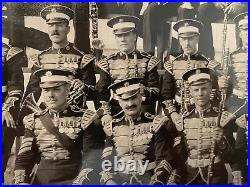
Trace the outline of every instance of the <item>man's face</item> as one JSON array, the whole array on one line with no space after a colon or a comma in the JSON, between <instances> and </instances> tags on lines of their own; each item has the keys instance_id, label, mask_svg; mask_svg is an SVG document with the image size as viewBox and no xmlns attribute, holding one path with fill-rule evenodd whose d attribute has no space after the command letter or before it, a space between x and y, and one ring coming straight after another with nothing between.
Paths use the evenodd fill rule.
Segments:
<instances>
[{"instance_id":1,"label":"man's face","mask_svg":"<svg viewBox=\"0 0 250 187\"><path fill-rule=\"evenodd\" d=\"M69 85L67 84L65 84L60 86L51 88L42 88L42 94L45 103L48 108L56 111L60 111L65 106L69 92Z\"/></svg>"},{"instance_id":2,"label":"man's face","mask_svg":"<svg viewBox=\"0 0 250 187\"><path fill-rule=\"evenodd\" d=\"M184 54L190 55L196 52L197 52L197 48L199 40L199 36L197 35L189 37L179 37L179 41L182 48L184 52Z\"/></svg>"},{"instance_id":3,"label":"man's face","mask_svg":"<svg viewBox=\"0 0 250 187\"><path fill-rule=\"evenodd\" d=\"M8 52L8 48L6 47L2 47L2 62L5 62L6 57Z\"/></svg>"},{"instance_id":4,"label":"man's face","mask_svg":"<svg viewBox=\"0 0 250 187\"><path fill-rule=\"evenodd\" d=\"M193 98L195 102L195 105L201 107L206 106L210 101L210 94L212 90L212 87L211 82L208 82L203 84L197 85L190 85L190 93Z\"/></svg>"},{"instance_id":5,"label":"man's face","mask_svg":"<svg viewBox=\"0 0 250 187\"><path fill-rule=\"evenodd\" d=\"M67 36L70 30L70 29L69 25L65 22L60 22L58 23L51 23L47 24L48 26L48 32L50 40L54 43L60 44L61 43L65 41L66 39L67 41Z\"/></svg>"},{"instance_id":6,"label":"man's face","mask_svg":"<svg viewBox=\"0 0 250 187\"><path fill-rule=\"evenodd\" d=\"M133 32L129 32L127 33L115 35L116 40L119 47L120 51L127 53L128 53L132 52L135 48L135 44L137 39L137 35Z\"/></svg>"},{"instance_id":7,"label":"man's face","mask_svg":"<svg viewBox=\"0 0 250 187\"><path fill-rule=\"evenodd\" d=\"M244 27L245 28L241 28L239 29L240 35L240 37L242 41L243 47L248 47L248 28Z\"/></svg>"},{"instance_id":8,"label":"man's face","mask_svg":"<svg viewBox=\"0 0 250 187\"><path fill-rule=\"evenodd\" d=\"M138 92L139 93L135 95L130 98L126 99L121 99L121 98L118 100L120 105L124 112L126 116L132 117L130 118L136 117L140 114L141 110L142 97L140 93Z\"/></svg>"}]
</instances>

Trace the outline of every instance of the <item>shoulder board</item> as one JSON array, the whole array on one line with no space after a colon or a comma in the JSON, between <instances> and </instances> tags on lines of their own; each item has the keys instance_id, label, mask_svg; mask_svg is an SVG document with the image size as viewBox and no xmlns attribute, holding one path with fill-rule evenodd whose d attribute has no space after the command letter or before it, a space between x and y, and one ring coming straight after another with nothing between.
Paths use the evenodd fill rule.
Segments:
<instances>
[{"instance_id":1,"label":"shoulder board","mask_svg":"<svg viewBox=\"0 0 250 187\"><path fill-rule=\"evenodd\" d=\"M220 63L215 60L211 60L207 62L209 63L208 64L207 67L213 69L220 65Z\"/></svg>"},{"instance_id":2,"label":"shoulder board","mask_svg":"<svg viewBox=\"0 0 250 187\"><path fill-rule=\"evenodd\" d=\"M183 115L184 118L190 116L195 110L196 109L192 109L192 110L188 112L189 111L185 111Z\"/></svg>"},{"instance_id":3,"label":"shoulder board","mask_svg":"<svg viewBox=\"0 0 250 187\"><path fill-rule=\"evenodd\" d=\"M95 57L95 56L91 54L84 54L82 58L81 64L80 67L81 69L85 67L87 65L96 58Z\"/></svg>"},{"instance_id":4,"label":"shoulder board","mask_svg":"<svg viewBox=\"0 0 250 187\"><path fill-rule=\"evenodd\" d=\"M96 66L97 66L105 72L109 74L109 68L108 59L106 58L104 58L96 62Z\"/></svg>"},{"instance_id":5,"label":"shoulder board","mask_svg":"<svg viewBox=\"0 0 250 187\"><path fill-rule=\"evenodd\" d=\"M11 47L8 52L7 55L6 60L8 61L9 60L16 55L22 52L23 52L23 50L17 47Z\"/></svg>"},{"instance_id":6,"label":"shoulder board","mask_svg":"<svg viewBox=\"0 0 250 187\"><path fill-rule=\"evenodd\" d=\"M173 63L169 60L167 61L165 61L163 65L164 66L164 70L165 69L171 74L173 74L172 69L173 69L172 64Z\"/></svg>"},{"instance_id":7,"label":"shoulder board","mask_svg":"<svg viewBox=\"0 0 250 187\"><path fill-rule=\"evenodd\" d=\"M221 127L225 127L234 117L235 119L235 115L227 111L223 111L221 116L220 125Z\"/></svg>"},{"instance_id":8,"label":"shoulder board","mask_svg":"<svg viewBox=\"0 0 250 187\"><path fill-rule=\"evenodd\" d=\"M139 51L140 55L141 55L146 58L150 59L152 56L153 55L147 54L149 53Z\"/></svg>"},{"instance_id":9,"label":"shoulder board","mask_svg":"<svg viewBox=\"0 0 250 187\"><path fill-rule=\"evenodd\" d=\"M149 61L148 64L148 69L147 67L148 71L149 72L156 67L159 63L160 62L157 57L153 56L152 56Z\"/></svg>"},{"instance_id":10,"label":"shoulder board","mask_svg":"<svg viewBox=\"0 0 250 187\"><path fill-rule=\"evenodd\" d=\"M33 113L31 114L30 114L24 117L23 119L23 123L25 127L26 128L32 131L34 129L35 119L35 114Z\"/></svg>"},{"instance_id":11,"label":"shoulder board","mask_svg":"<svg viewBox=\"0 0 250 187\"><path fill-rule=\"evenodd\" d=\"M52 47L49 47L49 48L42 51L41 52L40 54L42 54L52 49Z\"/></svg>"},{"instance_id":12,"label":"shoulder board","mask_svg":"<svg viewBox=\"0 0 250 187\"><path fill-rule=\"evenodd\" d=\"M97 113L91 110L87 109L88 110L85 110L83 115L81 119L81 126L84 131L89 125L93 123L93 121L97 119L98 117Z\"/></svg>"},{"instance_id":13,"label":"shoulder board","mask_svg":"<svg viewBox=\"0 0 250 187\"><path fill-rule=\"evenodd\" d=\"M124 114L122 117L118 118L114 118L112 121L112 123L118 123L122 121L125 117Z\"/></svg>"},{"instance_id":14,"label":"shoulder board","mask_svg":"<svg viewBox=\"0 0 250 187\"><path fill-rule=\"evenodd\" d=\"M153 120L155 116L155 115L148 113L150 112L145 112L144 114L145 118L150 119L152 119Z\"/></svg>"},{"instance_id":15,"label":"shoulder board","mask_svg":"<svg viewBox=\"0 0 250 187\"><path fill-rule=\"evenodd\" d=\"M183 54L180 54L180 55L174 58L173 61L178 60L180 58L182 58Z\"/></svg>"},{"instance_id":16,"label":"shoulder board","mask_svg":"<svg viewBox=\"0 0 250 187\"><path fill-rule=\"evenodd\" d=\"M204 60L208 61L208 62L212 60L209 60L205 55L201 54L200 54L201 57L205 59Z\"/></svg>"},{"instance_id":17,"label":"shoulder board","mask_svg":"<svg viewBox=\"0 0 250 187\"><path fill-rule=\"evenodd\" d=\"M119 52L111 54L105 58L108 60L118 56Z\"/></svg>"},{"instance_id":18,"label":"shoulder board","mask_svg":"<svg viewBox=\"0 0 250 187\"><path fill-rule=\"evenodd\" d=\"M244 113L243 115L236 119L236 124L240 127L244 129L247 129L248 121L247 117Z\"/></svg>"},{"instance_id":19,"label":"shoulder board","mask_svg":"<svg viewBox=\"0 0 250 187\"><path fill-rule=\"evenodd\" d=\"M153 121L153 128L155 133L159 131L159 129L170 119L166 116L162 116L159 115L155 116L155 117Z\"/></svg>"},{"instance_id":20,"label":"shoulder board","mask_svg":"<svg viewBox=\"0 0 250 187\"><path fill-rule=\"evenodd\" d=\"M73 48L74 49L78 52L83 55L85 55L85 53L84 52L80 50L76 47L74 45L72 46Z\"/></svg>"}]
</instances>

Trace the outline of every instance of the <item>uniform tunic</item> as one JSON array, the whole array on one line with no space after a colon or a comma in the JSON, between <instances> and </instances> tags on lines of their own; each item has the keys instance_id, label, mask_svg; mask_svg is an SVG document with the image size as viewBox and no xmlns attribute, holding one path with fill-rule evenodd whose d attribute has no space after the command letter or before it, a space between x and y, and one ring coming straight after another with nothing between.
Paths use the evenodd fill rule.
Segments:
<instances>
[{"instance_id":1,"label":"uniform tunic","mask_svg":"<svg viewBox=\"0 0 250 187\"><path fill-rule=\"evenodd\" d=\"M72 43L69 43L66 47L58 49L52 47L42 52L38 55L34 55L31 60L33 64L31 77L24 95L24 99L29 95L27 94L37 91L40 97L39 79L33 73L40 68L49 68L53 69L62 68L71 68L76 71L76 78L81 80L82 82L86 84L86 88L85 93L92 98L93 94L93 87L96 82L94 71L94 62L95 57L89 54L85 54L74 47Z\"/></svg>"},{"instance_id":2,"label":"uniform tunic","mask_svg":"<svg viewBox=\"0 0 250 187\"><path fill-rule=\"evenodd\" d=\"M27 58L24 51L22 49L15 47L11 47L8 52L6 57L6 61L2 63L2 100L3 106L2 104L2 109L10 112L15 122L16 122L18 115L20 102L24 88L24 78L22 70L22 66L27 64ZM3 150L2 154L3 156L3 171L5 171L7 164L10 152L16 135L23 135L23 128L20 126L18 126L17 130L6 126L6 122L5 121L2 127L3 129L2 139L3 138L2 146Z\"/></svg>"},{"instance_id":3,"label":"uniform tunic","mask_svg":"<svg viewBox=\"0 0 250 187\"><path fill-rule=\"evenodd\" d=\"M226 111L222 113L220 125L223 129L223 136L221 140L215 145L213 140L214 134L213 129L218 126L217 122L218 114L218 108L213 107L209 107L208 109L200 113L194 109L183 118L184 129L180 137L176 138L175 147L180 151L178 155L181 155L180 168L183 163L185 169L178 174L183 177L182 183L189 184L206 184L208 177L208 168L211 163L213 152L215 153L215 159L212 167L213 176L212 174L211 184L227 184L227 171L224 164L230 162L233 152L234 139L233 138L233 131L235 127L232 114ZM216 146L215 150L212 145Z\"/></svg>"},{"instance_id":4,"label":"uniform tunic","mask_svg":"<svg viewBox=\"0 0 250 187\"><path fill-rule=\"evenodd\" d=\"M175 107L174 111L175 110L177 110L177 112L182 108L184 112L185 108L190 110L190 105L194 104L193 103L186 83L182 81L182 76L186 71L191 69L193 68L204 67L208 67L212 69L219 69L219 65L217 62L213 61L209 61L207 58L200 54L197 53L189 56L182 54L176 58L172 61L167 61L164 63L164 67L166 71L166 72L163 78L163 83L161 93L162 97L162 101L165 101L166 108L168 113L171 113L171 107ZM212 98L216 99L215 95L217 95L216 92L216 88L218 88L218 86L214 80L214 83L213 88L211 95L211 100ZM215 76L213 79L216 80ZM174 100L174 105L173 103Z\"/></svg>"},{"instance_id":5,"label":"uniform tunic","mask_svg":"<svg viewBox=\"0 0 250 187\"><path fill-rule=\"evenodd\" d=\"M247 162L248 152L247 147L248 137L247 132L248 134L248 60L247 49L240 48L230 54L230 64L229 75L232 80L233 85L233 89L232 93L226 102L227 109L231 112L234 113L237 119L236 122L238 128L236 132L236 137L234 162L232 166L233 171L242 171L243 181L241 182L246 183L248 176Z\"/></svg>"},{"instance_id":6,"label":"uniform tunic","mask_svg":"<svg viewBox=\"0 0 250 187\"><path fill-rule=\"evenodd\" d=\"M144 93L145 101L143 102L144 110L146 111L150 111L154 114L154 107L153 107L159 96L159 76L157 70L157 66L159 62L156 58L143 52L135 51L126 56L124 53L118 52L107 57L101 60L96 64L99 69L100 74L100 78L96 86L96 90L97 100L100 101L109 102L111 95L107 87L114 83L127 78L135 77L139 77L143 78L142 84L145 85ZM118 114L121 110L120 106L116 100L115 96L113 96L110 102L111 109L111 113L114 115Z\"/></svg>"},{"instance_id":7,"label":"uniform tunic","mask_svg":"<svg viewBox=\"0 0 250 187\"><path fill-rule=\"evenodd\" d=\"M175 130L171 124L167 117L159 116L154 117L154 116L148 113L142 113L140 117L133 121L128 119L124 116L115 120L103 128L107 135L105 147L103 151L103 161L108 160L113 164L115 157L120 162L127 164L132 160L137 163L141 162L144 164L149 161L146 171L142 174L138 174L141 170L139 166L133 171L124 170L122 171L115 171L116 166L112 166L111 171L103 171L102 174L101 183L105 183L110 179L111 179L118 184L165 184L168 178L174 164L174 153L172 149ZM172 131L172 135L170 131Z\"/></svg>"},{"instance_id":8,"label":"uniform tunic","mask_svg":"<svg viewBox=\"0 0 250 187\"><path fill-rule=\"evenodd\" d=\"M56 113L52 113L48 110L38 113L34 113L30 114L24 118L25 129L25 133L20 150L16 159L15 168L15 184L24 183L31 183L31 171L34 165L37 163L39 164L37 170L34 175L35 177L33 183L38 184L72 184L73 181L77 176L82 166L82 150L89 150L84 152L86 154L90 154L88 151L94 150L96 145L96 136L97 136L93 122L97 117L96 113L87 109L83 112L74 112L69 109L67 109L62 112ZM66 136L70 141L66 145L65 141L60 141L57 135L49 131L43 123L45 122L40 117L46 114L46 118L52 119L53 124L48 124L57 130L59 134ZM92 164L84 163L85 168L93 168ZM92 159L96 159L93 156Z\"/></svg>"}]
</instances>

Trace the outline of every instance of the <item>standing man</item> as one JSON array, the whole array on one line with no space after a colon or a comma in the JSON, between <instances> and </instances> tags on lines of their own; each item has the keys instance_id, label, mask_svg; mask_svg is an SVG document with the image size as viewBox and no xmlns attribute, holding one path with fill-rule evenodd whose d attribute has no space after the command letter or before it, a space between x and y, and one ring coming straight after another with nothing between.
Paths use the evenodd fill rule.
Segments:
<instances>
[{"instance_id":1,"label":"standing man","mask_svg":"<svg viewBox=\"0 0 250 187\"><path fill-rule=\"evenodd\" d=\"M87 109L81 112L74 112L69 106L67 100L70 95L70 82L73 76L74 76L72 72L67 70L42 69L35 72L35 75L40 78L40 86L42 90L42 95L46 108L45 110L41 110L37 105L33 112L33 113L26 116L23 121L25 128L25 133L20 150L16 159L15 168L15 184L23 184L27 183L42 184L72 184L73 181L77 176L81 167L82 161L82 148L87 149L89 152L83 152L87 155L91 151L95 152L93 147L96 147L96 130L93 124L93 121L98 118L96 113ZM86 175L92 171L92 167L85 162ZM31 104L30 96L28 96L24 103L33 108ZM91 159L97 159L93 155ZM37 163L37 167L32 167Z\"/></svg>"},{"instance_id":2,"label":"standing man","mask_svg":"<svg viewBox=\"0 0 250 187\"><path fill-rule=\"evenodd\" d=\"M117 97L123 112L109 123L104 125L104 130L107 136L106 138L106 142L102 157L103 157L101 184L165 184L171 172L174 165L173 138L176 129L175 128L166 116L155 116L147 112L142 112L142 97L140 85L141 83L141 78L136 77L134 78L129 78L113 84L109 87ZM108 165L103 163L109 163Z\"/></svg>"},{"instance_id":3,"label":"standing man","mask_svg":"<svg viewBox=\"0 0 250 187\"><path fill-rule=\"evenodd\" d=\"M3 177L4 179L4 174L15 138L17 136L21 136L23 131L17 123L17 119L19 110L19 106L22 95L24 88L24 79L22 70L21 66L27 63L27 58L24 51L19 48L15 47L11 47L4 43L2 43L2 104L2 139L3 137L2 146L2 154L3 158L2 162L3 166L2 169Z\"/></svg>"},{"instance_id":4,"label":"standing man","mask_svg":"<svg viewBox=\"0 0 250 187\"><path fill-rule=\"evenodd\" d=\"M73 10L65 6L59 5L52 5L44 8L40 13L41 17L45 20L48 27L48 31L49 37L52 43L51 47L40 54L38 56L36 55L32 58L33 64L31 77L25 93L24 98L25 99L29 93L38 91L38 99L41 91L39 87L39 79L32 73L41 67L47 69L45 68L57 69L62 67L66 68L70 68L76 71L76 79L71 83L75 90L83 86L86 94L90 96L94 94L90 94L96 81L94 71L94 62L95 57L89 54L85 54L72 45L74 44L69 42L67 36L70 31L69 21L75 16ZM48 64L44 64L45 61Z\"/></svg>"},{"instance_id":5,"label":"standing man","mask_svg":"<svg viewBox=\"0 0 250 187\"><path fill-rule=\"evenodd\" d=\"M233 174L235 179L234 183L239 183L240 181L237 182L236 178L240 179L243 177L242 183L247 183L247 173L248 169L247 164L247 148L248 116L248 12L237 15L234 20L237 26L242 45L242 47L231 53L230 58L230 69L229 73L230 77L233 81L233 90L232 94L228 99L226 103L226 107L227 107L229 111L235 114L237 119L236 122L238 128L235 147L236 151L235 162L233 165Z\"/></svg>"},{"instance_id":6,"label":"standing man","mask_svg":"<svg viewBox=\"0 0 250 187\"><path fill-rule=\"evenodd\" d=\"M190 19L184 19L177 22L174 26L174 30L178 32L179 41L181 46L183 50L183 54L182 54L177 57L172 61L165 61L164 66L166 72L163 78L163 83L161 93L164 107L166 110L166 114L171 116L174 122L180 124L180 117L179 112L183 113L186 111L190 110L190 107L193 103L190 96L189 92L186 88L185 84L182 80L182 75L187 69L191 69L197 67L208 67L219 71L219 63L214 61L210 61L203 55L198 53L198 45L200 32L202 28L202 23L198 21ZM224 77L219 77L219 84L220 88L228 86L228 82ZM215 84L211 93L211 99L217 100L216 96L219 96L216 93L216 88L219 87ZM214 83L218 83L215 80Z\"/></svg>"},{"instance_id":7,"label":"standing man","mask_svg":"<svg viewBox=\"0 0 250 187\"><path fill-rule=\"evenodd\" d=\"M118 115L117 114L122 111L114 95L110 101L110 90L107 89L110 85L116 82L132 77L141 77L144 86L141 88L144 93L143 94L144 99L143 106L143 111L149 111L154 114L154 107L155 103L158 99L159 89L159 76L157 70L157 66L159 62L156 58L146 53L138 51L136 48L137 36L137 27L139 22L139 18L131 16L122 15L113 18L108 21L107 25L112 29L119 48L119 51L101 60L96 64L99 69L100 75L100 79L96 85L97 99L99 102L106 106L107 110L106 114ZM111 108L111 113L109 110L109 105Z\"/></svg>"},{"instance_id":8,"label":"standing man","mask_svg":"<svg viewBox=\"0 0 250 187\"><path fill-rule=\"evenodd\" d=\"M233 134L233 130L235 129L235 125L232 114L226 111L221 111L210 102L210 94L212 90L212 75L214 72L208 68L195 68L188 71L183 75L183 80L187 81L189 87L190 93L194 100L195 108L190 112L183 115L183 131L181 131L181 138L175 146L178 155L182 158L183 170L178 174L184 178L182 180L184 184L227 184L228 180L227 171L224 164L229 162L232 155Z\"/></svg>"}]
</instances>

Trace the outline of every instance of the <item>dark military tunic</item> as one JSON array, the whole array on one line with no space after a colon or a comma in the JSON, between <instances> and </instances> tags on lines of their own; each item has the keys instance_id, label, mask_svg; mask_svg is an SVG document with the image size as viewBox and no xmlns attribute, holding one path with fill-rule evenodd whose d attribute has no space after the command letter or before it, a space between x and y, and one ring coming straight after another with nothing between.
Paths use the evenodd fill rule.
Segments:
<instances>
[{"instance_id":1,"label":"dark military tunic","mask_svg":"<svg viewBox=\"0 0 250 187\"><path fill-rule=\"evenodd\" d=\"M109 124L103 127L107 137L105 147L103 151L103 161L107 160L112 163L112 169L109 171L102 171L101 183L104 184L111 179L118 184L165 184L168 178L174 164L173 147L173 134L175 133L175 129L171 124L168 118L164 116L154 116L148 113L143 113L135 120L130 120L123 116L120 118L115 119ZM141 172L141 167L136 167L135 171L122 170L124 171L115 171L115 163L114 159L116 159L120 162L127 164L134 160L137 164L142 161L142 164L148 163L145 173L138 174Z\"/></svg>"},{"instance_id":2,"label":"dark military tunic","mask_svg":"<svg viewBox=\"0 0 250 187\"><path fill-rule=\"evenodd\" d=\"M177 111L177 113L180 109L184 110L180 112L182 112L186 110L190 110L190 105L194 104L193 103L186 83L182 81L182 76L184 72L193 68L204 67L208 67L212 69L219 69L219 65L217 62L213 61L209 61L207 58L200 54L197 53L189 56L182 54L176 58L172 61L167 61L164 63L164 67L166 71L166 72L163 78L163 83L161 92L162 98L162 100L166 106L167 112L168 113L172 113L173 111ZM218 88L218 86L214 80L214 83L213 88L211 95L211 100L216 94L216 88ZM216 78L213 79L216 80ZM174 100L174 105L173 103Z\"/></svg>"},{"instance_id":3,"label":"dark military tunic","mask_svg":"<svg viewBox=\"0 0 250 187\"><path fill-rule=\"evenodd\" d=\"M96 137L94 124L92 124L94 120L98 118L95 112L87 109L83 112L74 112L69 109L63 111L58 113L52 113L48 110L43 111L30 114L24 118L25 129L25 133L20 150L16 159L15 168L15 184L24 183L31 183L32 168L33 168L34 179L33 183L38 184L72 184L73 181L77 176L82 165L82 149L89 150L84 154L90 154L88 151L94 150L96 145L95 142ZM51 119L52 123L48 124L50 128L46 128L45 122L42 118L44 115L46 119ZM84 166L89 169L94 165L85 163ZM37 163L39 164L36 170L33 167ZM96 159L93 155L91 159Z\"/></svg>"},{"instance_id":4,"label":"dark military tunic","mask_svg":"<svg viewBox=\"0 0 250 187\"><path fill-rule=\"evenodd\" d=\"M233 132L235 125L232 114L226 111L223 112L221 117L220 126L223 130L223 136L221 140L215 145L213 140L214 134L213 129L218 126L217 122L218 118L218 108L213 107L209 107L206 111L200 112L194 109L189 113L185 115L183 120L184 129L181 134L181 136L176 138L175 143L180 160L180 166L185 168L181 171L177 171L178 175L183 176L182 183L189 184L206 184L208 179L208 169L214 152L215 158L212 168L213 176L212 174L211 184L227 184L227 171L225 167L225 163L229 163L233 153L232 146L234 145ZM213 144L216 148L214 149Z\"/></svg>"},{"instance_id":5,"label":"dark military tunic","mask_svg":"<svg viewBox=\"0 0 250 187\"><path fill-rule=\"evenodd\" d=\"M96 64L99 69L100 73L100 78L96 86L96 90L97 100L107 102L110 100L111 94L107 87L114 83L127 78L136 77L142 77L143 79L142 85L145 85L144 93L145 101L143 102L144 110L154 113L154 107L153 107L159 96L159 76L157 70L157 66L159 62L155 57L139 51L134 51L126 56L124 53L118 52L107 57L101 60ZM113 115L118 114L121 110L121 109L114 95L110 101L111 111Z\"/></svg>"},{"instance_id":6,"label":"dark military tunic","mask_svg":"<svg viewBox=\"0 0 250 187\"><path fill-rule=\"evenodd\" d=\"M22 49L15 47L11 47L8 52L6 57L6 61L2 62L2 110L6 110L10 112L15 122L16 122L19 110L19 106L22 95L24 88L24 78L22 70L22 66L27 64L27 58L24 51ZM2 145L3 153L2 151L3 159L3 171L5 171L7 164L10 152L16 135L20 135L23 134L23 130L21 126L18 127L17 130L7 127L5 122L2 128L3 132L2 137L3 138Z\"/></svg>"},{"instance_id":7,"label":"dark military tunic","mask_svg":"<svg viewBox=\"0 0 250 187\"><path fill-rule=\"evenodd\" d=\"M32 72L29 83L28 83L26 91L24 95L24 100L28 95L29 93L36 92L40 93L39 82L39 78L32 74L40 68L49 69L49 68L53 69L60 68L70 68L76 71L76 78L81 80L82 82L86 84L85 91L88 96L92 99L93 93L93 86L95 85L96 81L94 70L94 62L95 57L90 54L85 54L74 47L72 43L69 43L66 47L58 49L52 47L42 52L38 55L34 55L31 59L33 63Z\"/></svg>"},{"instance_id":8,"label":"dark military tunic","mask_svg":"<svg viewBox=\"0 0 250 187\"><path fill-rule=\"evenodd\" d=\"M248 154L247 145L248 119L248 56L247 49L240 48L230 54L230 61L229 76L232 81L233 89L232 93L229 97L226 102L226 106L229 111L235 114L236 118L237 118L236 123L238 126L236 133L235 131L236 137L235 151L234 162L231 168L235 171L242 171L243 181L241 182L246 183L247 181L248 170L247 161Z\"/></svg>"}]
</instances>

